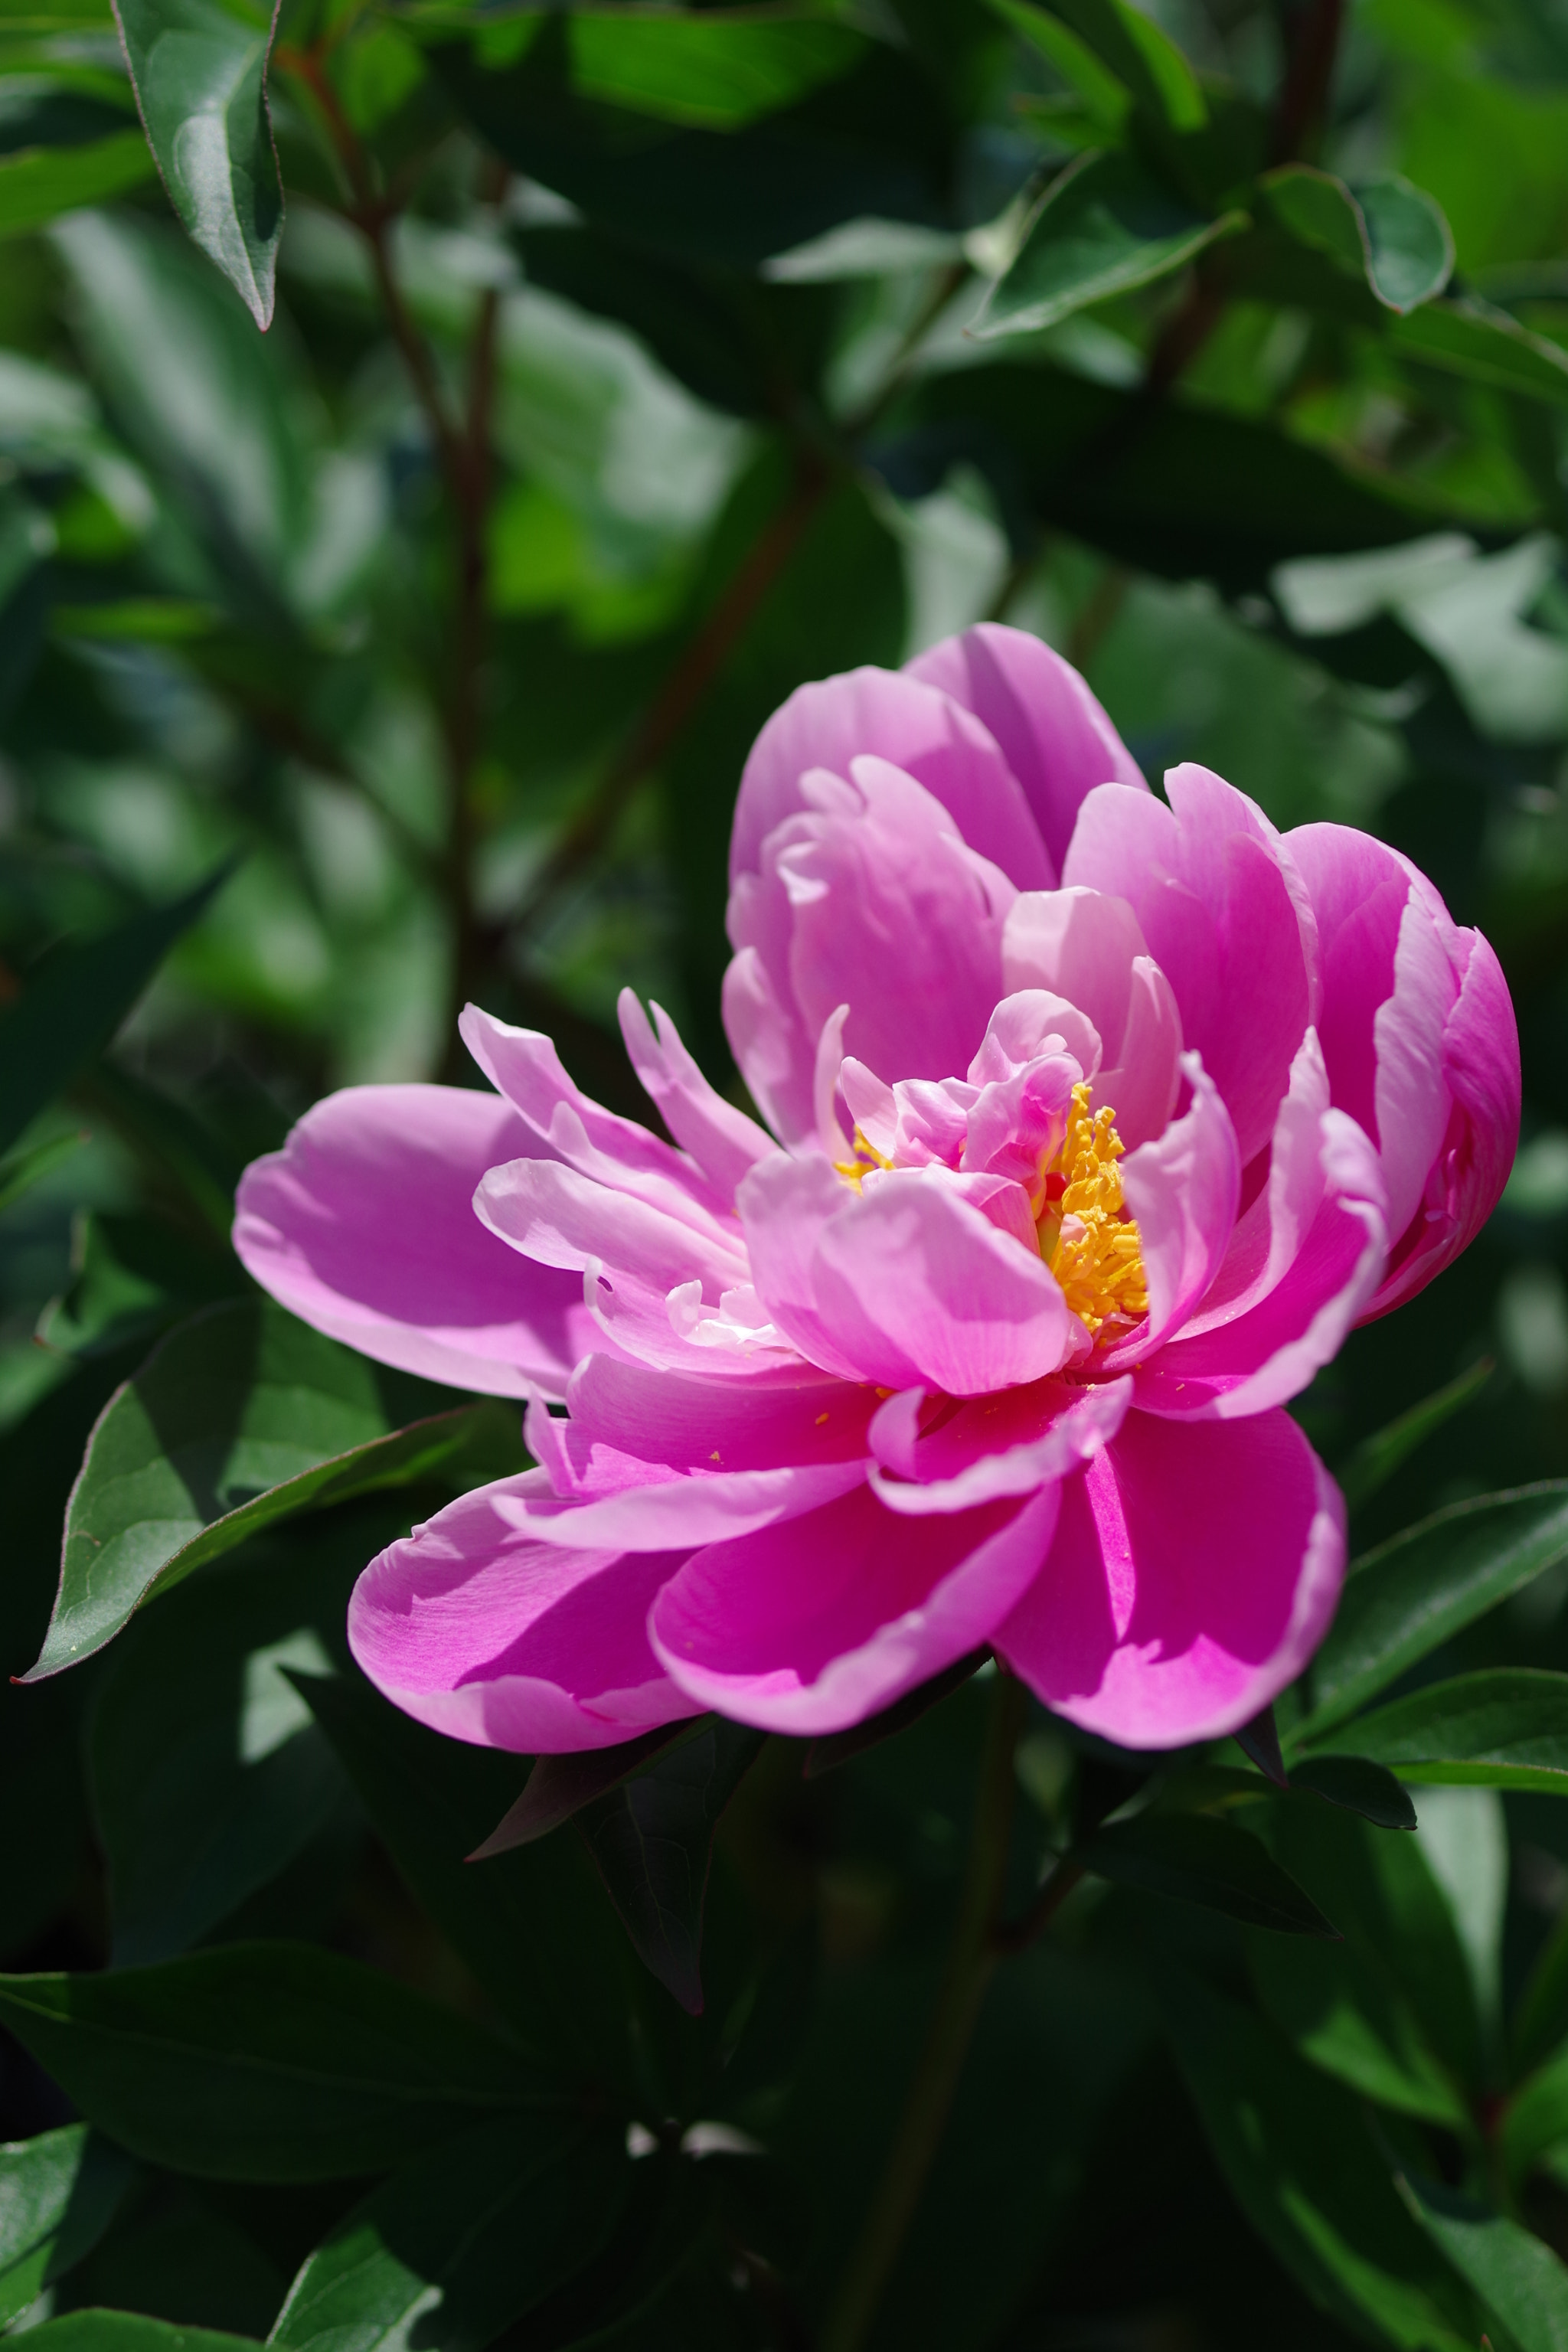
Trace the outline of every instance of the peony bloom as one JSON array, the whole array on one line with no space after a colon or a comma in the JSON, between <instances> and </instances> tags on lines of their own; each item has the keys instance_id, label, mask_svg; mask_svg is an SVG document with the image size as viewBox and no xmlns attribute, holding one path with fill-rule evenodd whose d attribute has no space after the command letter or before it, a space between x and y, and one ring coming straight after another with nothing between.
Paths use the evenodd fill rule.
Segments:
<instances>
[{"instance_id":1,"label":"peony bloom","mask_svg":"<svg viewBox=\"0 0 1568 2352\"><path fill-rule=\"evenodd\" d=\"M1401 856L1352 829L1316 824L1282 837L1250 800L1201 767L1177 767L1156 800L1079 677L1031 636L984 625L893 674L868 669L801 688L765 727L744 770L733 828L726 1027L763 1128L710 1088L663 1013L622 997L626 1049L674 1143L584 1098L544 1037L468 1011L462 1034L494 1093L416 1086L355 1087L321 1102L242 1184L235 1241L257 1280L304 1319L389 1363L527 1402L531 1470L465 1496L370 1564L353 1597L350 1638L363 1668L400 1707L458 1738L531 1752L599 1747L706 1708L788 1734L821 1734L862 1719L980 1644L990 1644L1052 1709L1124 1745L1166 1747L1240 1727L1301 1669L1330 1622L1344 1568L1341 1496L1285 1407L1360 1322L1408 1298L1468 1244L1499 1196L1516 1142L1520 1085L1516 1026L1496 956Z\"/></svg>"}]
</instances>

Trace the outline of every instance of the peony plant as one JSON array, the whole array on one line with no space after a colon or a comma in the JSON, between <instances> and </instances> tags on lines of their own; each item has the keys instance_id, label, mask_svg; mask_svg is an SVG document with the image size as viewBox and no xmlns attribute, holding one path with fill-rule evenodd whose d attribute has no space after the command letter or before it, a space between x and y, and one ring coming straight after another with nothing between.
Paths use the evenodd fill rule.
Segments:
<instances>
[{"instance_id":1,"label":"peony plant","mask_svg":"<svg viewBox=\"0 0 1568 2352\"><path fill-rule=\"evenodd\" d=\"M869 668L801 688L766 724L744 768L733 824L725 1027L759 1121L713 1089L660 1009L621 997L626 1046L671 1141L585 1098L544 1036L468 1009L461 1034L493 1092L427 1086L355 1087L319 1103L242 1183L235 1244L254 1277L304 1320L389 1364L525 1402L531 1469L467 1494L370 1562L353 1594L349 1639L364 1671L402 1709L456 1738L531 1753L600 1748L705 1709L785 1734L826 1734L859 1721L984 1643L1058 1714L1128 1747L1166 1748L1243 1727L1299 1673L1329 1626L1345 1567L1342 1498L1287 1407L1361 1323L1405 1303L1469 1243L1499 1197L1517 1140L1521 1081L1515 1019L1496 956L1404 856L1354 829L1318 823L1282 835L1246 795L1202 767L1173 768L1157 799L1080 677L1035 637L983 625L893 673Z\"/></svg>"}]
</instances>

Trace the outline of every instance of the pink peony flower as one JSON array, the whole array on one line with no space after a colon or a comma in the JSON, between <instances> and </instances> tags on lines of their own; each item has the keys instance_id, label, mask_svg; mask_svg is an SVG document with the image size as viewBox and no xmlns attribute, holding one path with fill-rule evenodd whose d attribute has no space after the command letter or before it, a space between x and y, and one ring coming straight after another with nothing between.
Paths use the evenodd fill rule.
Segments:
<instances>
[{"instance_id":1,"label":"pink peony flower","mask_svg":"<svg viewBox=\"0 0 1568 2352\"><path fill-rule=\"evenodd\" d=\"M794 1735L842 1728L986 1643L1062 1716L1129 1746L1172 1746L1241 1727L1300 1670L1329 1624L1344 1568L1344 1511L1336 1487L1285 1407L1360 1322L1408 1298L1468 1243L1498 1198L1516 1142L1520 1087L1516 1025L1496 956L1395 851L1331 824L1280 835L1252 802L1203 768L1177 767L1156 800L1079 677L1033 637L984 625L893 674L868 669L801 688L764 728L743 774L734 822L725 1024L763 1128L710 1088L663 1013L622 996L626 1047L674 1144L584 1098L544 1037L468 1010L462 1034L495 1093L414 1086L354 1087L320 1103L241 1185L236 1245L257 1280L301 1318L384 1361L474 1389L524 1398L533 1469L463 1496L370 1564L353 1593L349 1635L363 1669L400 1707L455 1737L530 1752L595 1748L705 1709Z\"/></svg>"}]
</instances>

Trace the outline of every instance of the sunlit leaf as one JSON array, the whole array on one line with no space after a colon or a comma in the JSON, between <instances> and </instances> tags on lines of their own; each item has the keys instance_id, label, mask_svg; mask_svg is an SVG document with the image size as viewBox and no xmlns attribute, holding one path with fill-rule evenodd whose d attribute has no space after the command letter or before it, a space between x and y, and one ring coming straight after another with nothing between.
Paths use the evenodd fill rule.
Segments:
<instances>
[{"instance_id":1,"label":"sunlit leaf","mask_svg":"<svg viewBox=\"0 0 1568 2352\"><path fill-rule=\"evenodd\" d=\"M1502 1668L1476 1672L1426 1687L1358 1719L1341 1732L1321 1735L1329 1743L1380 1762L1416 1783L1489 1786L1568 1796L1568 1675L1535 1669Z\"/></svg>"},{"instance_id":2,"label":"sunlit leaf","mask_svg":"<svg viewBox=\"0 0 1568 2352\"><path fill-rule=\"evenodd\" d=\"M1410 2210L1457 2270L1468 2281L1524 2352L1568 2352L1568 2270L1552 2249L1515 2221L1451 2189L1403 2172L1395 2181Z\"/></svg>"},{"instance_id":3,"label":"sunlit leaf","mask_svg":"<svg viewBox=\"0 0 1568 2352\"><path fill-rule=\"evenodd\" d=\"M85 2255L110 2224L133 2177L133 2168L122 2153L82 2124L71 2124L0 2148L0 2326L6 2326Z\"/></svg>"},{"instance_id":4,"label":"sunlit leaf","mask_svg":"<svg viewBox=\"0 0 1568 2352\"><path fill-rule=\"evenodd\" d=\"M83 146L30 148L0 155L0 237L32 230L65 213L123 194L152 178L155 168L142 133L133 126Z\"/></svg>"}]
</instances>

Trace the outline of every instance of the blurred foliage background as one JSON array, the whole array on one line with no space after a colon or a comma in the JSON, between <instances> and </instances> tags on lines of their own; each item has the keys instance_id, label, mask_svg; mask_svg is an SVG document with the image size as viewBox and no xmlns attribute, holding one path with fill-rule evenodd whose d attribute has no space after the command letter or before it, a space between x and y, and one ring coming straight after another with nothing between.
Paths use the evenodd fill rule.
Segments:
<instances>
[{"instance_id":1,"label":"blurred foliage background","mask_svg":"<svg viewBox=\"0 0 1568 2352\"><path fill-rule=\"evenodd\" d=\"M1288 825L1327 816L1405 849L1502 956L1525 1039L1525 1142L1503 1205L1472 1252L1411 1307L1357 1336L1298 1410L1351 1492L1359 1549L1447 1504L1568 1473L1568 26L1556 0L906 0L794 8L530 7L405 0L124 0L124 46L102 0L5 0L0 9L0 999L1 1667L20 1675L44 1636L67 1498L96 1414L182 1318L248 1291L226 1241L237 1174L330 1087L466 1073L453 1023L465 999L551 1032L588 1091L637 1112L611 1011L625 983L665 1004L716 1083L735 1084L718 1015L728 821L749 741L796 683L865 662L894 665L982 616L1037 631L1081 667L1147 773L1203 761ZM1271 2137L1333 2149L1345 2083L1437 2138L1412 2158L1568 2253L1568 2158L1504 2180L1475 2136L1510 2080L1502 2017L1536 1983L1531 2064L1554 2041L1533 1969L1568 1916L1568 1812L1558 1797L1489 1786L1418 1792L1423 1877L1394 1970L1458 1970L1468 2057L1426 2018L1447 2092L1422 2096L1322 2054L1228 1921L1093 1884L994 1985L932 2185L881 2305L877 2345L1194 2352L1200 2347L1546 2343L1453 2255L1437 2288L1396 2231L1352 2260ZM961 1875L984 1683L825 1780L773 1740L725 1818L710 1895L708 2011L690 2028L650 1976L605 1994L639 2053L628 2102L703 2194L672 2254L598 2255L605 2307L552 2286L509 2342L813 2344L900 2103ZM355 1959L467 2015L494 2017L494 1981L282 1667L349 1678L341 1610L354 1569L429 1498L424 1487L334 1509L246 1547L70 1675L0 1694L0 1963L19 1973L156 1962L279 1937ZM95 2243L8 2302L0 2197L0 2314L27 2326L95 2305L265 2337L292 2273L378 2167L233 2173L130 2138L142 2170L106 2197ZM1016 1883L1133 1785L1131 1764L1037 1716L1021 1749ZM1564 1570L1546 1572L1420 1668L1568 1667ZM0 2048L0 2139L106 2118L24 2036ZM1146 1951L1173 1953L1247 2022L1165 2034ZM668 2129L718 2115L771 2152L677 2159ZM478 1837L522 1782L489 1758L454 1802ZM1369 1453L1368 1437L1456 1380L1458 1402ZM1250 2050L1230 2107L1198 2045ZM479 2348L503 2324L472 2319L403 2341ZM1314 1893L1311 1827L1268 1832ZM512 1900L571 1908L546 1872ZM1342 1853L1321 1880L1356 1912Z\"/></svg>"}]
</instances>

